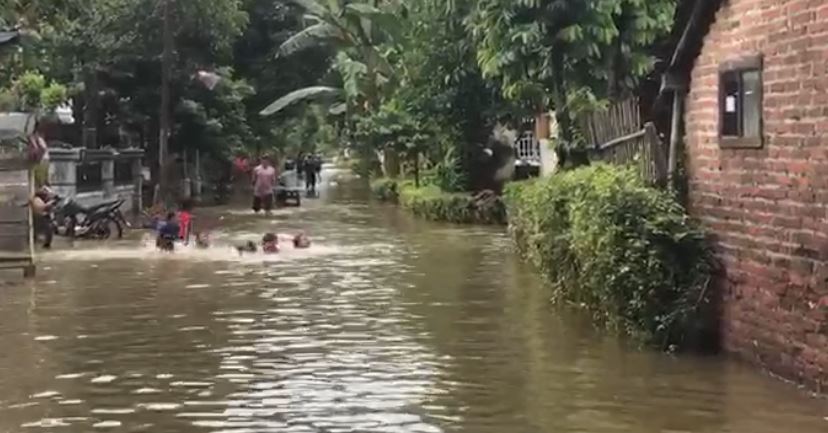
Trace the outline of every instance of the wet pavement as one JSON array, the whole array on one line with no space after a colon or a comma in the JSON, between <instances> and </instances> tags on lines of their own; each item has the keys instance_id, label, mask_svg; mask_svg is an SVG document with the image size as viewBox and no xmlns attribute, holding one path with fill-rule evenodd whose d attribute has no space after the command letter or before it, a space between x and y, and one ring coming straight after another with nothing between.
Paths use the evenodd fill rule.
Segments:
<instances>
[{"instance_id":1,"label":"wet pavement","mask_svg":"<svg viewBox=\"0 0 828 433\"><path fill-rule=\"evenodd\" d=\"M804 433L828 431L828 403L723 357L671 356L637 349L593 329L583 317L551 307L539 282L512 254L508 238L498 229L441 225L416 220L393 208L367 202L364 188L330 185L319 200L307 200L304 208L280 210L271 218L253 216L241 207L198 210L196 216L213 233L216 245L209 251L182 250L163 255L135 240L60 248L42 257L37 280L0 287L0 432L469 432L473 433L548 432L627 432ZM279 256L239 255L231 247L269 231L292 233L306 230L315 242L310 250L285 249Z\"/></svg>"}]
</instances>

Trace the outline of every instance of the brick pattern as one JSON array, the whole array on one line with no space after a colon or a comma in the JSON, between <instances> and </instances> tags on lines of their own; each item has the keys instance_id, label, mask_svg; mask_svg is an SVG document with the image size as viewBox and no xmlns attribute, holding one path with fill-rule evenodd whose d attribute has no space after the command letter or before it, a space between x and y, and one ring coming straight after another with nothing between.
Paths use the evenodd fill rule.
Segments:
<instances>
[{"instance_id":1,"label":"brick pattern","mask_svg":"<svg viewBox=\"0 0 828 433\"><path fill-rule=\"evenodd\" d=\"M828 0L728 0L719 11L692 73L692 85L686 101L686 141L691 213L700 219L714 236L718 256L724 267L724 275L720 281L723 297L723 341L726 349L760 364L779 375L819 388L828 382L828 188ZM718 141L718 70L720 62L759 53L764 56L763 89L764 148L760 149L720 149Z\"/></svg>"}]
</instances>

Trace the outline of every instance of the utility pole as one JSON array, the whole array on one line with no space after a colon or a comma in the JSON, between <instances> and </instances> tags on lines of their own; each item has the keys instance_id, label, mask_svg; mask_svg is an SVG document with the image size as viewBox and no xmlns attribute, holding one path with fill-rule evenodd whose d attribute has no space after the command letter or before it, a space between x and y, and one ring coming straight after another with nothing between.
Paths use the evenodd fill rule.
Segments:
<instances>
[{"instance_id":1,"label":"utility pole","mask_svg":"<svg viewBox=\"0 0 828 433\"><path fill-rule=\"evenodd\" d=\"M157 205L163 200L167 200L170 192L167 166L168 144L171 129L170 108L171 97L170 80L172 64L173 39L170 20L170 2L173 0L163 0L163 44L161 86L161 102L159 116L159 146L158 150L159 178L158 193L155 200Z\"/></svg>"}]
</instances>

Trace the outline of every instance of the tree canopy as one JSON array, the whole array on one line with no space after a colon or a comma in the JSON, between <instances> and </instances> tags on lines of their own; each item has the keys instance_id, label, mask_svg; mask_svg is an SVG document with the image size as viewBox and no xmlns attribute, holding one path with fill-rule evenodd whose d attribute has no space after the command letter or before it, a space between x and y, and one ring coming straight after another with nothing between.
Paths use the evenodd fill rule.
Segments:
<instances>
[{"instance_id":1,"label":"tree canopy","mask_svg":"<svg viewBox=\"0 0 828 433\"><path fill-rule=\"evenodd\" d=\"M163 6L168 1L173 32L172 94L174 119L171 146L174 152L197 148L223 158L236 150L293 152L348 147L362 149L366 155L379 151L406 157L413 152L435 166L454 160L452 169L468 174L466 187L477 187L473 171L485 158L484 147L496 123L551 108L557 111L565 145L574 141L571 108L586 100L594 102L621 98L636 91L639 81L653 68L652 45L670 29L677 0L79 0L1 0L0 29L20 28L27 36L21 49L0 50L0 104L11 97L24 77L43 77L44 88L52 87L49 99L69 99L74 103L77 138L84 128L98 131L95 145L125 145L146 145L151 152L158 146ZM221 79L207 87L200 78L205 71Z\"/></svg>"}]
</instances>

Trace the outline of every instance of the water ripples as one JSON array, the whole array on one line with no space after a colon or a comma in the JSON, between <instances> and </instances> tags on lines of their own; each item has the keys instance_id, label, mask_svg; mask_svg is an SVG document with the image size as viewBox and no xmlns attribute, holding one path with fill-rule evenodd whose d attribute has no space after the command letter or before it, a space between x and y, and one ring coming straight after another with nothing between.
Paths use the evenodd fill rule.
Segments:
<instances>
[{"instance_id":1,"label":"water ripples","mask_svg":"<svg viewBox=\"0 0 828 433\"><path fill-rule=\"evenodd\" d=\"M48 256L41 283L9 289L0 308L0 343L15 350L0 352L0 431L221 432L225 433L320 432L502 433L507 432L654 432L767 433L782 431L817 432L828 428L828 406L722 360L675 359L626 347L615 339L599 335L576 316L551 311L544 292L509 252L509 240L500 232L482 228L458 228L405 220L386 209L343 203L301 210L301 222L280 214L276 220L253 219L228 223L218 238L230 244L275 226L286 231L309 228L319 242L309 251L289 251L275 258L245 257L224 249L208 251L182 250L170 256L127 245L59 251Z\"/></svg>"}]
</instances>

